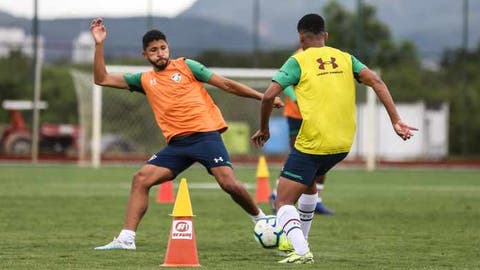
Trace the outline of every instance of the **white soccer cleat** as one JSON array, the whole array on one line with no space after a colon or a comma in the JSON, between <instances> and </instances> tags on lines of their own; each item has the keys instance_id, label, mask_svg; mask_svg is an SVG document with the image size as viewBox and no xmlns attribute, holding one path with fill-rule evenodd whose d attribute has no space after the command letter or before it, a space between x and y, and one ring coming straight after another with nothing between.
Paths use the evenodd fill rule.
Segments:
<instances>
[{"instance_id":1,"label":"white soccer cleat","mask_svg":"<svg viewBox=\"0 0 480 270\"><path fill-rule=\"evenodd\" d=\"M103 246L99 246L94 248L96 250L111 250L115 249L126 250L135 250L136 248L135 243L133 242L124 242L114 237L113 241Z\"/></svg>"}]
</instances>

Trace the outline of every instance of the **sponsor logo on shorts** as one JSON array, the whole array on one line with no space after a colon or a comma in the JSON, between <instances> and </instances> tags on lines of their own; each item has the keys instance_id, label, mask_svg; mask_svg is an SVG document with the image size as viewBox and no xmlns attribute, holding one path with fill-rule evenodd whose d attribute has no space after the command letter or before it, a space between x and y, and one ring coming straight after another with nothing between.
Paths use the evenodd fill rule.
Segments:
<instances>
[{"instance_id":1,"label":"sponsor logo on shorts","mask_svg":"<svg viewBox=\"0 0 480 270\"><path fill-rule=\"evenodd\" d=\"M221 157L215 158L213 159L215 163L223 162L223 160L224 162L223 157L219 156Z\"/></svg>"},{"instance_id":2,"label":"sponsor logo on shorts","mask_svg":"<svg viewBox=\"0 0 480 270\"><path fill-rule=\"evenodd\" d=\"M148 161L151 161L157 158L157 156L155 154L151 156Z\"/></svg>"}]
</instances>

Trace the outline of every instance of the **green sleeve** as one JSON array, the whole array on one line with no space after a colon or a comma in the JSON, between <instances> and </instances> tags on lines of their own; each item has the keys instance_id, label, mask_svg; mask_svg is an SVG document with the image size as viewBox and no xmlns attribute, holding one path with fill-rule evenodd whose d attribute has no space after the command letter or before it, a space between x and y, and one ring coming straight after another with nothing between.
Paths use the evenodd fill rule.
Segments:
<instances>
[{"instance_id":1,"label":"green sleeve","mask_svg":"<svg viewBox=\"0 0 480 270\"><path fill-rule=\"evenodd\" d=\"M281 88L285 88L291 85L295 85L299 82L301 74L301 70L299 65L296 59L292 57L290 57L283 65L280 69L274 76L271 80L278 83L283 87Z\"/></svg>"},{"instance_id":2,"label":"green sleeve","mask_svg":"<svg viewBox=\"0 0 480 270\"><path fill-rule=\"evenodd\" d=\"M202 82L206 82L210 79L213 74L213 72L211 71L202 64L196 61L190 59L186 59L185 62L192 72L196 79Z\"/></svg>"},{"instance_id":3,"label":"green sleeve","mask_svg":"<svg viewBox=\"0 0 480 270\"><path fill-rule=\"evenodd\" d=\"M128 85L131 91L135 91L143 93L145 93L145 92L141 84L141 77L142 73L136 73L134 74L128 73L124 74L123 75L124 79Z\"/></svg>"},{"instance_id":4,"label":"green sleeve","mask_svg":"<svg viewBox=\"0 0 480 270\"><path fill-rule=\"evenodd\" d=\"M353 73L355 74L359 74L363 69L367 68L366 65L365 65L356 58L355 56L351 55L352 63Z\"/></svg>"},{"instance_id":5,"label":"green sleeve","mask_svg":"<svg viewBox=\"0 0 480 270\"><path fill-rule=\"evenodd\" d=\"M286 96L288 96L291 100L295 102L296 101L296 97L295 95L293 86L289 86L285 88L283 92Z\"/></svg>"}]
</instances>

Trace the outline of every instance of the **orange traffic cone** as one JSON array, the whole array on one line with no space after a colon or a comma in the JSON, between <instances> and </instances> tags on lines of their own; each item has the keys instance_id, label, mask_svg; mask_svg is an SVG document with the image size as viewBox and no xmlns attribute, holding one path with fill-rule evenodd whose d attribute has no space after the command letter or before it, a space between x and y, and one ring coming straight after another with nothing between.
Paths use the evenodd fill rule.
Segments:
<instances>
[{"instance_id":1,"label":"orange traffic cone","mask_svg":"<svg viewBox=\"0 0 480 270\"><path fill-rule=\"evenodd\" d=\"M261 155L258 163L256 177L257 175L256 194L255 198L257 202L268 202L269 200L270 191L269 176L269 172L266 161L265 156Z\"/></svg>"},{"instance_id":2,"label":"orange traffic cone","mask_svg":"<svg viewBox=\"0 0 480 270\"><path fill-rule=\"evenodd\" d=\"M166 253L164 263L159 266L164 267L197 267L201 266L198 261L195 233L193 223L193 213L188 189L186 179L182 178L180 183L172 214L173 220L171 229Z\"/></svg>"},{"instance_id":3,"label":"orange traffic cone","mask_svg":"<svg viewBox=\"0 0 480 270\"><path fill-rule=\"evenodd\" d=\"M159 185L158 188L156 200L159 203L170 203L174 202L174 196L173 185L173 181L168 181Z\"/></svg>"}]
</instances>

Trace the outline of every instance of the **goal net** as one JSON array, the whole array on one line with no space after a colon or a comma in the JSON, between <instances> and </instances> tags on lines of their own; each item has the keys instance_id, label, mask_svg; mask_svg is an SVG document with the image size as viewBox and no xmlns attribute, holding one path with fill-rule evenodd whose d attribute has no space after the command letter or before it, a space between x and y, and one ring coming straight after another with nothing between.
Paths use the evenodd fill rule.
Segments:
<instances>
[{"instance_id":1,"label":"goal net","mask_svg":"<svg viewBox=\"0 0 480 270\"><path fill-rule=\"evenodd\" d=\"M99 166L101 161L134 161L145 160L165 145L164 139L156 123L148 103L144 95L135 92L94 86L92 73L75 70L71 70L71 74L73 78L79 106L79 123L81 127L82 134L79 145L79 160L90 162L95 166ZM222 135L227 148L232 155L244 155L255 154L249 140L252 130L259 126L259 102L248 99L233 96L215 88L205 85L229 125L229 129ZM215 73L239 81L259 91L264 91L269 84L276 69L216 68L210 68ZM150 66L121 66L115 65L106 67L110 73L136 73L151 70ZM98 105L94 105L94 95L95 91L100 91ZM95 123L100 124L99 131L94 132ZM281 110L277 110L274 115L281 117ZM97 109L97 113L93 112Z\"/></svg>"}]
</instances>

